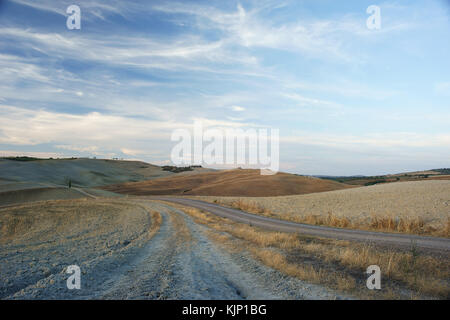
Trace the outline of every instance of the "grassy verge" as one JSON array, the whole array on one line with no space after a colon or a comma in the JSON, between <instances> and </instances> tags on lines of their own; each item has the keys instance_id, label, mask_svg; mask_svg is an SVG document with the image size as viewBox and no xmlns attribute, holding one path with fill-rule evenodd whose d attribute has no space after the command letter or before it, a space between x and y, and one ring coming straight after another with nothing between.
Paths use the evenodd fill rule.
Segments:
<instances>
[{"instance_id":1,"label":"grassy verge","mask_svg":"<svg viewBox=\"0 0 450 320\"><path fill-rule=\"evenodd\" d=\"M264 264L281 272L308 282L324 285L332 289L348 293L363 299L404 299L427 298L450 299L450 263L448 256L437 257L421 253L414 247L406 251L377 247L355 242L307 237L296 234L267 231L262 229L215 216L204 211L192 208L179 206L179 208L191 216L195 222L205 225L209 228L209 238L233 250L246 250ZM380 266L382 273L382 290L368 290L365 285L368 275L364 272L368 266L374 264Z\"/></svg>"}]
</instances>

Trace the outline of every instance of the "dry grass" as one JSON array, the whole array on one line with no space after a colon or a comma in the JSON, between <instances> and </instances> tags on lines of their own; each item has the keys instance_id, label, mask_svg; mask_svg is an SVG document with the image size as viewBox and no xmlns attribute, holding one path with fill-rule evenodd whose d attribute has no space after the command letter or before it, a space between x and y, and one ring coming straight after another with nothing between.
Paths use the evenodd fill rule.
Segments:
<instances>
[{"instance_id":1,"label":"dry grass","mask_svg":"<svg viewBox=\"0 0 450 320\"><path fill-rule=\"evenodd\" d=\"M439 229L430 225L427 225L425 221L422 217L406 217L382 216L372 215L367 221L352 221L346 217L341 217L329 212L326 216L314 215L307 215L298 219L298 222L315 225L330 226L334 227L376 231L393 232L413 234L424 235L430 235L444 237L450 237L450 218L448 218L448 222ZM260 212L266 212L269 210L265 209Z\"/></svg>"},{"instance_id":2,"label":"dry grass","mask_svg":"<svg viewBox=\"0 0 450 320\"><path fill-rule=\"evenodd\" d=\"M255 248L251 248L251 252L261 261L265 264L275 269L283 272L291 276L296 277L302 280L306 280L313 283L321 283L325 277L328 277L328 274L321 269L310 265L303 266L295 264L288 263L284 255L280 253L275 250L267 249Z\"/></svg>"},{"instance_id":3,"label":"dry grass","mask_svg":"<svg viewBox=\"0 0 450 320\"><path fill-rule=\"evenodd\" d=\"M258 259L263 263L286 274L306 281L325 285L331 288L355 294L363 298L394 298L431 297L448 299L450 295L449 281L450 277L449 256L437 257L418 252L413 246L410 251L400 251L392 249L381 248L366 244L347 241L304 237L297 234L267 231L247 225L234 222L228 219L218 217L198 209L178 206L185 212L193 217L195 221L211 228L210 237L214 240L236 250L246 248ZM366 290L365 283L367 276L365 272L366 268L373 264L380 266L382 273L383 289L379 292ZM407 289L411 295L406 296L403 289ZM236 244L236 241L245 243Z\"/></svg>"},{"instance_id":4,"label":"dry grass","mask_svg":"<svg viewBox=\"0 0 450 320\"><path fill-rule=\"evenodd\" d=\"M247 212L256 213L263 213L270 214L270 211L257 201L255 200L251 200L239 199L231 203L231 206Z\"/></svg>"},{"instance_id":5,"label":"dry grass","mask_svg":"<svg viewBox=\"0 0 450 320\"><path fill-rule=\"evenodd\" d=\"M175 230L176 235L173 235L173 237L177 243L177 247L178 247L182 248L181 243L188 247L191 245L193 240L192 235L184 220L180 215L170 211L167 213L169 213L170 221L173 226Z\"/></svg>"},{"instance_id":6,"label":"dry grass","mask_svg":"<svg viewBox=\"0 0 450 320\"><path fill-rule=\"evenodd\" d=\"M151 239L159 230L162 223L162 217L160 213L156 211L151 211L150 214L151 219L151 223L150 230L148 230L147 235L148 233L147 239Z\"/></svg>"}]
</instances>

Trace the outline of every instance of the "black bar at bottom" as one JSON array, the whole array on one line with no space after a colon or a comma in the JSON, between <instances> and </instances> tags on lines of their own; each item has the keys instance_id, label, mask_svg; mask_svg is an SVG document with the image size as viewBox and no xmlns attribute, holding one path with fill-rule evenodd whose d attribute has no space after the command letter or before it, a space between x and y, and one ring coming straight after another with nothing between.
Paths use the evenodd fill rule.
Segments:
<instances>
[{"instance_id":1,"label":"black bar at bottom","mask_svg":"<svg viewBox=\"0 0 450 320\"><path fill-rule=\"evenodd\" d=\"M387 312L391 318L398 312L399 317L404 318L408 315L412 315L424 310L431 310L435 313L447 314L450 300L436 301L300 301L258 300L228 301L192 300L127 301L102 300L76 301L64 301L44 300L42 301L0 301L0 309L4 315L9 314L15 318L23 313L45 315L47 320L47 316L54 316L61 319L67 316L84 318L98 312L102 317L112 315L116 318L121 317L127 320L138 315L143 319L311 319L327 317L334 318L338 316L355 317L359 319L377 314L381 319L385 318L383 314Z\"/></svg>"}]
</instances>

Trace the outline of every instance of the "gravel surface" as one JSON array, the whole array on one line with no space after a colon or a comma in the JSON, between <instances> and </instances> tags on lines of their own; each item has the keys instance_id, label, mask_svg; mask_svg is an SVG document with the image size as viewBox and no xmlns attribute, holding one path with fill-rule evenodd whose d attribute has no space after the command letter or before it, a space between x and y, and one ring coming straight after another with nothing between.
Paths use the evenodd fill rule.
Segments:
<instances>
[{"instance_id":1,"label":"gravel surface","mask_svg":"<svg viewBox=\"0 0 450 320\"><path fill-rule=\"evenodd\" d=\"M24 298L28 299L81 297L96 286L101 279L95 275L114 271L118 264L137 248L146 242L147 230L151 225L150 216L144 208L131 203L96 200L72 200L68 201L51 201L0 210L0 298ZM69 275L65 273L68 265L77 265L81 267L83 284L86 290L67 290L66 281Z\"/></svg>"},{"instance_id":2,"label":"gravel surface","mask_svg":"<svg viewBox=\"0 0 450 320\"><path fill-rule=\"evenodd\" d=\"M124 273L112 287L105 292L104 298L124 299L146 298L155 299L334 299L343 297L320 286L310 284L284 275L262 265L245 255L228 253L220 249L207 238L204 234L205 227L195 224L191 218L181 211L162 204L160 211L166 217L171 215L170 219L165 219L157 236L146 246L141 254L129 267L129 271Z\"/></svg>"}]
</instances>

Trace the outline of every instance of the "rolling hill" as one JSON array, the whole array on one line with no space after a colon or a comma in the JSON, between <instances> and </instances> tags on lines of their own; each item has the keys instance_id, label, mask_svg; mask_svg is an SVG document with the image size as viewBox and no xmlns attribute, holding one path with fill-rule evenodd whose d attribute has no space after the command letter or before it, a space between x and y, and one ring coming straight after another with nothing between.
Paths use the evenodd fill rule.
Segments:
<instances>
[{"instance_id":1,"label":"rolling hill","mask_svg":"<svg viewBox=\"0 0 450 320\"><path fill-rule=\"evenodd\" d=\"M102 159L74 158L64 159L44 159L24 158L4 159L0 159L0 192L5 191L19 190L29 188L65 186L69 178L73 186L84 187L92 187L125 182L147 180L167 176L175 174L172 167L162 167L139 161L129 161ZM187 174L193 172L200 172L211 169L195 168L190 172L176 173L177 174Z\"/></svg>"},{"instance_id":2,"label":"rolling hill","mask_svg":"<svg viewBox=\"0 0 450 320\"><path fill-rule=\"evenodd\" d=\"M15 157L13 158L0 158L0 206L37 201L84 198L89 195L109 197L118 195L102 190L93 188L99 186L125 182L146 180L173 175L185 175L213 170L199 167L176 167L166 166L162 167L138 161L129 161L98 159L77 158L57 159L42 159L26 157ZM67 188L69 179L73 188ZM82 189L88 193L83 194Z\"/></svg>"},{"instance_id":3,"label":"rolling hill","mask_svg":"<svg viewBox=\"0 0 450 320\"><path fill-rule=\"evenodd\" d=\"M260 175L260 170L250 169L234 169L232 170L227 170L194 174L181 176L173 176L139 182L118 184L102 187L102 189L118 193L134 195L199 195L222 196L256 196L258 197L303 194L344 189L352 187L347 185L334 181L305 176L295 175L281 172L274 175Z\"/></svg>"}]
</instances>

